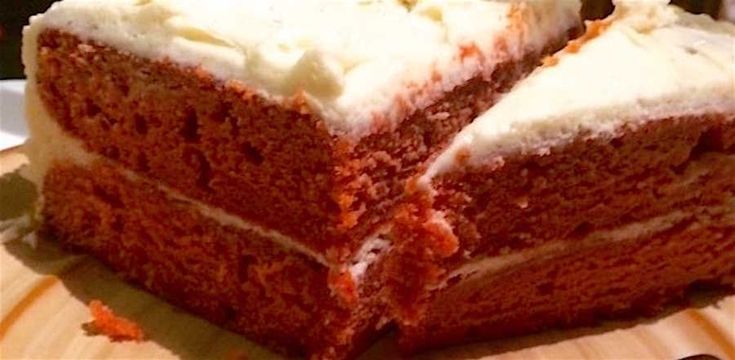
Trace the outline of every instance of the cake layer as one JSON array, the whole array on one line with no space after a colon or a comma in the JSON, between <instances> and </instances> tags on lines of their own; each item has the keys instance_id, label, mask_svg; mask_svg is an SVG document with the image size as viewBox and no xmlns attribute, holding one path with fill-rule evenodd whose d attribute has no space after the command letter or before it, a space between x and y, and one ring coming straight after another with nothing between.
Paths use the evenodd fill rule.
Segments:
<instances>
[{"instance_id":1,"label":"cake layer","mask_svg":"<svg viewBox=\"0 0 735 360\"><path fill-rule=\"evenodd\" d=\"M416 192L401 214L393 236L403 255L394 258L395 273L403 275L392 280L400 311L406 311L407 322L423 313L422 299L429 299L437 283L446 282L448 274L465 265L486 257L513 253L543 246L561 239L580 241L592 233L629 223L649 220L682 208L693 207L721 206L727 195L735 193L735 116L720 114L654 121L614 139L579 139L568 146L552 149L548 155L513 155L500 167L473 168L443 175L434 179L432 193Z\"/></svg>"},{"instance_id":2,"label":"cake layer","mask_svg":"<svg viewBox=\"0 0 735 360\"><path fill-rule=\"evenodd\" d=\"M551 149L545 154L514 154L505 157L503 165L472 168L436 177L433 182L432 207L452 229L464 257L480 254L493 254L536 246L551 239L585 235L596 229L654 217L686 204L716 204L722 201L722 194L735 191L735 113L729 114L712 114L663 119L652 119L648 124L617 131L619 137L590 139L583 136L565 146Z\"/></svg>"},{"instance_id":3,"label":"cake layer","mask_svg":"<svg viewBox=\"0 0 735 360\"><path fill-rule=\"evenodd\" d=\"M380 330L382 313L377 297L379 287L377 267L370 267L364 273L358 286L326 266L300 253L286 249L262 234L221 223L202 214L197 207L179 198L173 198L150 182L130 176L128 172L107 161L97 160L82 166L69 162L54 162L44 180L44 231L56 237L62 244L90 253L131 281L158 295L211 321L245 335L274 349L294 354L306 354L318 359L350 357L368 345Z\"/></svg>"},{"instance_id":4,"label":"cake layer","mask_svg":"<svg viewBox=\"0 0 735 360\"><path fill-rule=\"evenodd\" d=\"M560 47L567 36L563 33L543 50L533 49L522 59L509 59L496 67L492 75L473 77L434 104L415 113L401 101L397 108L411 115L397 127L387 122L376 123L372 134L358 141L332 136L321 118L311 112L307 100L301 97L277 104L259 96L239 82L221 82L199 68L182 68L169 61L150 61L101 44L83 41L76 36L55 30L47 30L38 35L37 73L33 73L34 86L27 91L32 95L36 88L53 121L58 122L66 132L83 141L89 150L125 164L129 170L160 180L184 194L295 238L314 251L327 255L333 262L344 261L391 218L392 208L403 192L404 180L415 173L416 168L477 114L491 105L499 95L536 64L543 53ZM35 130L43 132L45 127L39 125ZM44 135L32 132L32 137Z\"/></svg>"},{"instance_id":5,"label":"cake layer","mask_svg":"<svg viewBox=\"0 0 735 360\"><path fill-rule=\"evenodd\" d=\"M604 240L574 245L554 253L533 257L497 270L483 273L449 285L432 300L424 317L417 322L402 328L400 341L403 349L409 351L441 347L462 342L519 335L554 327L593 325L605 319L656 314L664 306L682 298L690 290L704 286L735 289L735 203L728 207L689 215L685 219L652 234L627 238L610 237ZM652 224L640 223L638 227L646 227Z\"/></svg>"},{"instance_id":6,"label":"cake layer","mask_svg":"<svg viewBox=\"0 0 735 360\"><path fill-rule=\"evenodd\" d=\"M54 5L43 15L32 19L26 42L47 27L68 32L85 40L98 41L126 53L154 60L168 60L184 67L200 67L221 80L238 80L254 93L277 102L293 96L304 97L313 113L320 117L331 134L371 135L376 115L394 123L402 121L405 115L395 108L396 100L411 108L425 108L446 92L483 73L489 75L497 63L522 58L526 53L539 50L566 30L577 26L580 2L576 0L494 1L471 0L458 2L427 0L405 1L395 0L341 1L325 0L209 1L205 4L196 0L65 0ZM27 52L26 66L33 67L34 48L32 44Z\"/></svg>"}]
</instances>

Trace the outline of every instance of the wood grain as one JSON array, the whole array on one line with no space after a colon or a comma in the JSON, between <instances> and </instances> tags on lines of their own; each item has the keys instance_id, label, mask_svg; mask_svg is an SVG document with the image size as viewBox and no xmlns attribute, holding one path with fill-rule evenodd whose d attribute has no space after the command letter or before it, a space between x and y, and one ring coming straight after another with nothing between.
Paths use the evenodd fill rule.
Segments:
<instances>
[{"instance_id":1,"label":"wood grain","mask_svg":"<svg viewBox=\"0 0 735 360\"><path fill-rule=\"evenodd\" d=\"M0 359L226 359L244 356L249 359L271 359L279 357L235 334L221 329L171 306L149 294L126 284L92 258L62 251L51 241L41 239L35 249L19 241L8 242L0 247ZM422 359L677 359L698 354L710 354L722 359L735 360L735 296L705 294L696 298L689 309L673 309L658 318L624 322L607 323L603 326L566 331L552 331L532 336L458 347L418 356ZM117 313L138 322L146 333L147 341L140 343L112 343L106 337L87 334L82 325L91 320L86 304L92 299L100 299ZM363 355L363 359L392 359L399 357L389 335ZM12 172L26 160L16 151L0 152L0 174Z\"/></svg>"}]
</instances>

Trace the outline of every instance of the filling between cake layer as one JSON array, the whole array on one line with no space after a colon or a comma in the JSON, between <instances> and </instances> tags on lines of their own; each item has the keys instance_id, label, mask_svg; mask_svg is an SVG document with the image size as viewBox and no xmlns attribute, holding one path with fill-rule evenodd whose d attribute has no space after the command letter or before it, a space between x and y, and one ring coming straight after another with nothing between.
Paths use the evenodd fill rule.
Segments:
<instances>
[{"instance_id":1,"label":"filling between cake layer","mask_svg":"<svg viewBox=\"0 0 735 360\"><path fill-rule=\"evenodd\" d=\"M530 261L536 261L551 258L570 249L584 249L624 241L639 239L645 239L672 228L688 219L698 219L697 223L706 226L707 219L714 215L723 215L735 224L735 196L726 201L728 205L716 207L698 207L690 211L683 211L675 210L668 214L656 217L646 221L630 223L617 228L606 230L599 230L591 233L583 239L549 241L538 247L519 251L504 255L494 256L472 260L451 271L442 282L431 286L430 290L438 290L451 284L481 276L503 271Z\"/></svg>"},{"instance_id":2,"label":"filling between cake layer","mask_svg":"<svg viewBox=\"0 0 735 360\"><path fill-rule=\"evenodd\" d=\"M104 158L85 150L83 144L65 133L57 123L51 119L40 100L34 83L29 81L26 91L25 104L28 124L33 135L24 146L24 151L33 165L23 168L23 175L41 189L47 172L56 162L67 162L83 166ZM331 264L324 255L316 252L292 238L277 231L265 228L222 210L185 196L163 184L157 184L158 188L172 198L187 203L204 216L212 219L224 226L230 226L247 231L252 231L283 247L300 253L328 267L341 271L339 264ZM390 247L390 243L378 234L367 237L360 249L348 263L347 270L354 281L358 282L368 267L380 258ZM133 181L142 181L141 176L127 169L121 169L127 178ZM39 195L38 208L43 207L43 197Z\"/></svg>"}]
</instances>

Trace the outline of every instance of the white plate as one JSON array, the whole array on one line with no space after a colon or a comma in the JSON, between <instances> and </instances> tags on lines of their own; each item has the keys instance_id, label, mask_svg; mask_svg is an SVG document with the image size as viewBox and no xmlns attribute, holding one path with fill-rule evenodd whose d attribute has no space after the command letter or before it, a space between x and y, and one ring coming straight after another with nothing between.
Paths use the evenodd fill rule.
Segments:
<instances>
[{"instance_id":1,"label":"white plate","mask_svg":"<svg viewBox=\"0 0 735 360\"><path fill-rule=\"evenodd\" d=\"M23 143L28 134L27 129L23 115L23 99L25 80L0 80L0 150L19 145Z\"/></svg>"}]
</instances>

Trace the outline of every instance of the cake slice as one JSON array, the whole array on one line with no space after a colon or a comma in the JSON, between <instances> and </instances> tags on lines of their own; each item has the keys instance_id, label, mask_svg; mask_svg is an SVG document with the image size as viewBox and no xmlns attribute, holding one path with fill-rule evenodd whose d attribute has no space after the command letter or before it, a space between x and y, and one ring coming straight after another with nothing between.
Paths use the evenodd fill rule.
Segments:
<instances>
[{"instance_id":1,"label":"cake slice","mask_svg":"<svg viewBox=\"0 0 735 360\"><path fill-rule=\"evenodd\" d=\"M612 17L588 25L588 31L519 84L504 99L465 128L410 186L411 200L402 213L394 234L402 255L391 260L395 305L401 314L401 344L409 351L480 339L528 333L550 327L584 324L619 315L649 314L697 285L732 286L735 273L735 26L685 12L662 1L619 1Z\"/></svg>"},{"instance_id":2,"label":"cake slice","mask_svg":"<svg viewBox=\"0 0 735 360\"><path fill-rule=\"evenodd\" d=\"M389 210L402 193L402 181L427 157L526 72L532 70L544 54L564 46L568 32L579 29L578 1L411 1L247 1L234 6L228 1L216 1L203 6L200 1L66 0L52 7L45 15L34 19L26 34L26 62L38 93L52 117L66 133L83 142L88 150L118 162L127 169L160 181L178 192L292 237L312 251L327 254L332 261L343 261L359 249L364 238L374 233L390 215Z\"/></svg>"},{"instance_id":3,"label":"cake slice","mask_svg":"<svg viewBox=\"0 0 735 360\"><path fill-rule=\"evenodd\" d=\"M25 148L32 164L27 175L42 189L39 211L44 230L67 245L89 252L134 282L213 321L280 350L322 358L351 357L392 320L381 303L381 260L392 244L378 235L389 225L408 178L436 151L515 83L579 29L579 1L397 1L270 0L266 1L126 0L65 0L55 4L44 14L33 18L24 33L24 61L28 78L27 111L31 137Z\"/></svg>"}]
</instances>

